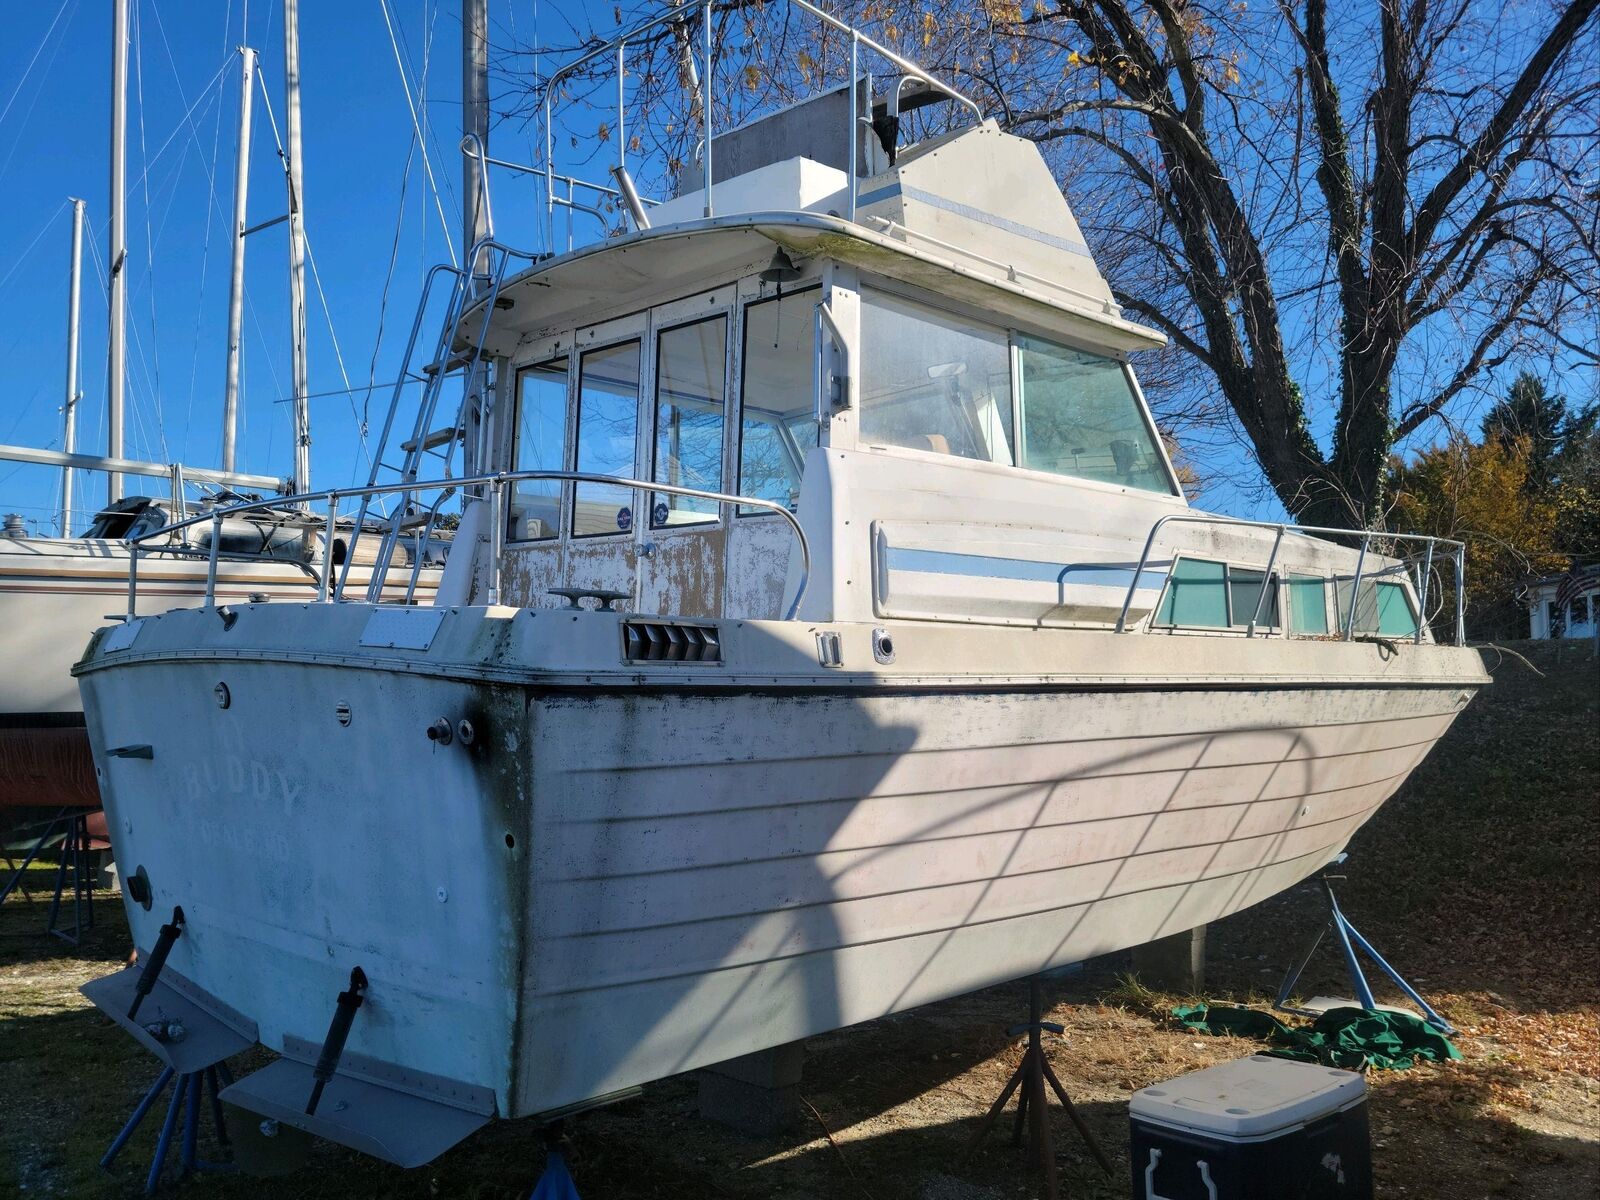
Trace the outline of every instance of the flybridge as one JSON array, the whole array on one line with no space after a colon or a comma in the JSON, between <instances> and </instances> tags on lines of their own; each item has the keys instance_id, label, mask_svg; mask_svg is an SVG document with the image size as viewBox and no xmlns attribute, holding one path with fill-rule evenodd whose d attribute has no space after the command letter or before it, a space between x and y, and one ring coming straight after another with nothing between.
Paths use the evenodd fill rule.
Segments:
<instances>
[{"instance_id":1,"label":"flybridge","mask_svg":"<svg viewBox=\"0 0 1600 1200\"><path fill-rule=\"evenodd\" d=\"M848 178L842 216L855 220L859 180L870 174L865 156L872 138L863 134L864 118L892 164L901 113L940 99L968 108L978 123L984 118L977 103L911 61L805 0L790 0L790 6L848 39L848 78L856 84L824 91L818 96L744 127L717 133L714 111L717 62L712 28L717 11L743 7L706 0L702 4L671 9L635 25L556 70L547 81L543 95L545 231L550 249L557 249L556 210L599 215L593 204L584 204L576 195L607 198L629 208L636 224L650 225L646 207L658 202L639 199L628 169L626 76L629 48L662 28L676 28L689 77L699 82L699 94L693 106L701 128L695 161L685 170L694 178L703 218L721 214L716 183L777 160L771 156L760 162L762 144L771 145L774 131L803 136L801 155L824 162L835 161ZM556 173L554 166L555 100L562 85L592 65L610 60L617 94L612 139L618 150L611 172L614 186ZM901 75L880 101L872 102L872 76L864 71L864 55L883 61ZM572 225L568 222L566 248L572 249ZM700 44L695 58L695 31Z\"/></svg>"}]
</instances>

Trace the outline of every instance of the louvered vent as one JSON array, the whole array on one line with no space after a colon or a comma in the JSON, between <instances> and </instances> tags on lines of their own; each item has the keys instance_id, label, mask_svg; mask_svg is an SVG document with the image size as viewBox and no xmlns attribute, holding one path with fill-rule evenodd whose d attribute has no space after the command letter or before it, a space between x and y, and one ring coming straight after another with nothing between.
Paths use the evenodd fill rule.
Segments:
<instances>
[{"instance_id":1,"label":"louvered vent","mask_svg":"<svg viewBox=\"0 0 1600 1200\"><path fill-rule=\"evenodd\" d=\"M717 627L661 621L628 620L623 622L624 658L630 662L659 662L718 663L722 661Z\"/></svg>"}]
</instances>

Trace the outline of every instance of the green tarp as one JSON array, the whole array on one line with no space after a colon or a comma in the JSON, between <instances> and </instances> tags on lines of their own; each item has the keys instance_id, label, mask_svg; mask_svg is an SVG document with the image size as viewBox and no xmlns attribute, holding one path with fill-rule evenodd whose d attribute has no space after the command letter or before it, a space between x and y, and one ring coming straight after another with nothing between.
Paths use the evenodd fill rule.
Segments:
<instances>
[{"instance_id":1,"label":"green tarp","mask_svg":"<svg viewBox=\"0 0 1600 1200\"><path fill-rule=\"evenodd\" d=\"M1441 1061L1462 1057L1448 1038L1420 1018L1407 1013L1368 1010L1352 1007L1330 1009L1306 1027L1290 1027L1267 1012L1251 1009L1203 1004L1173 1008L1173 1015L1184 1027L1198 1032L1264 1039L1274 1048L1267 1052L1282 1057L1356 1070L1368 1067L1403 1070L1420 1060Z\"/></svg>"}]
</instances>

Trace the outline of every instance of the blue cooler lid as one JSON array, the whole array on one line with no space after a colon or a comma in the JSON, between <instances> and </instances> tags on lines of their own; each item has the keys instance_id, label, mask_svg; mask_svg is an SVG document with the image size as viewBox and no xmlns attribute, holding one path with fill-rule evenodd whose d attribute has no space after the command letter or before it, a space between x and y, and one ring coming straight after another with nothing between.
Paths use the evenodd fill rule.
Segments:
<instances>
[{"instance_id":1,"label":"blue cooler lid","mask_svg":"<svg viewBox=\"0 0 1600 1200\"><path fill-rule=\"evenodd\" d=\"M1263 1055L1255 1055L1140 1089L1130 1101L1130 1115L1136 1119L1184 1131L1219 1135L1234 1141L1264 1138L1314 1121L1363 1101L1366 1093L1364 1077L1353 1072Z\"/></svg>"}]
</instances>

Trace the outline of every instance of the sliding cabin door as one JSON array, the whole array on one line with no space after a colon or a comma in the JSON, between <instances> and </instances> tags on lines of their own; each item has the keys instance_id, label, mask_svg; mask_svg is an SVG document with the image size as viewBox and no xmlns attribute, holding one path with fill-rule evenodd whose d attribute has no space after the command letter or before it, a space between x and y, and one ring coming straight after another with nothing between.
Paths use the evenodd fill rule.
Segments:
<instances>
[{"instance_id":1,"label":"sliding cabin door","mask_svg":"<svg viewBox=\"0 0 1600 1200\"><path fill-rule=\"evenodd\" d=\"M730 444L730 406L735 288L730 287L656 308L651 314L652 367L642 421L644 425L642 468L639 477L664 484L722 493L731 491L726 473ZM637 517L638 612L706 617L721 616L724 585L728 506L701 498L653 492Z\"/></svg>"}]
</instances>

